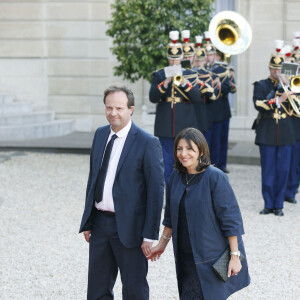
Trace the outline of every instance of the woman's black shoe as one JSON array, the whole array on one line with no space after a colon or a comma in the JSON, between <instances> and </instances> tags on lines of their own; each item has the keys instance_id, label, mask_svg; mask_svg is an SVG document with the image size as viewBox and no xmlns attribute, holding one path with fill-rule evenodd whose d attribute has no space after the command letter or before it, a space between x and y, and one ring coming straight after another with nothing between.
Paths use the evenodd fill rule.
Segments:
<instances>
[{"instance_id":1,"label":"woman's black shoe","mask_svg":"<svg viewBox=\"0 0 300 300\"><path fill-rule=\"evenodd\" d=\"M273 209L265 208L259 212L261 213L259 214L265 214L263 215L269 214L274 212L274 210Z\"/></svg>"},{"instance_id":2,"label":"woman's black shoe","mask_svg":"<svg viewBox=\"0 0 300 300\"><path fill-rule=\"evenodd\" d=\"M275 209L275 215L278 216L284 216L284 214L282 210L283 209Z\"/></svg>"}]
</instances>

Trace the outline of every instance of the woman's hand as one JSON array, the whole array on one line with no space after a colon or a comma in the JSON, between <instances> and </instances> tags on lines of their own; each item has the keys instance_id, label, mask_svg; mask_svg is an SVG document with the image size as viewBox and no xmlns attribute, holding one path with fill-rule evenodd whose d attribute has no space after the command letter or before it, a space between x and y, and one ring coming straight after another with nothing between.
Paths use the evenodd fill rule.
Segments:
<instances>
[{"instance_id":1,"label":"woman's hand","mask_svg":"<svg viewBox=\"0 0 300 300\"><path fill-rule=\"evenodd\" d=\"M228 269L228 277L230 277L234 275L237 275L240 271L242 267L239 257L236 255L231 255L231 258L229 262Z\"/></svg>"},{"instance_id":2,"label":"woman's hand","mask_svg":"<svg viewBox=\"0 0 300 300\"><path fill-rule=\"evenodd\" d=\"M151 248L151 252L149 256L147 256L148 261L150 259L152 260L150 261L155 261L160 258L161 255L164 251L166 247L160 243L155 246Z\"/></svg>"}]
</instances>

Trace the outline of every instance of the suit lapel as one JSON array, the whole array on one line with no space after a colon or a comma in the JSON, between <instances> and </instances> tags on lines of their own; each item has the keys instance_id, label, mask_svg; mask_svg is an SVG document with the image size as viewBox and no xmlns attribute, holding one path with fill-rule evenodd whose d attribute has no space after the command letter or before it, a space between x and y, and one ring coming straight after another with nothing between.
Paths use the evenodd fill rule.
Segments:
<instances>
[{"instance_id":1,"label":"suit lapel","mask_svg":"<svg viewBox=\"0 0 300 300\"><path fill-rule=\"evenodd\" d=\"M119 162L117 167L116 176L117 176L119 171L122 166L129 151L133 144L136 137L137 129L133 122L132 123L131 128L128 134L122 151Z\"/></svg>"}]
</instances>

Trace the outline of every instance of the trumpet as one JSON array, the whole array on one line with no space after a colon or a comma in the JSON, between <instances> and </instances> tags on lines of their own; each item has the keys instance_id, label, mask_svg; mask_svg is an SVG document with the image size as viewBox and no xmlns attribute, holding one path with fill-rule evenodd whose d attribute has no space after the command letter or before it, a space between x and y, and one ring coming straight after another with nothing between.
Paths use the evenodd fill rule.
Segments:
<instances>
[{"instance_id":1,"label":"trumpet","mask_svg":"<svg viewBox=\"0 0 300 300\"><path fill-rule=\"evenodd\" d=\"M183 76L181 75L177 75L173 77L173 82L176 86L180 86L183 82Z\"/></svg>"}]
</instances>

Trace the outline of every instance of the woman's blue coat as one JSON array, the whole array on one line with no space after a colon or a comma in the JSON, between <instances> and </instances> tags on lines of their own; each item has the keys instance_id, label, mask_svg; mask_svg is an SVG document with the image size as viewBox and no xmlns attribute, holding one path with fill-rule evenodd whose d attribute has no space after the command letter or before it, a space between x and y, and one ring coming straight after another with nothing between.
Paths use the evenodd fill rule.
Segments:
<instances>
[{"instance_id":1,"label":"woman's blue coat","mask_svg":"<svg viewBox=\"0 0 300 300\"><path fill-rule=\"evenodd\" d=\"M205 171L199 183L191 186L187 187L182 183L182 176L176 170L172 173L167 188L166 205L163 225L172 228L172 236L175 258L175 262L177 255L177 232L179 209L179 204L186 189L186 197L185 206L190 239L197 271L202 288L205 300L219 300L226 299L235 292L249 285L250 281L250 277L248 272L247 259L242 262L242 268L238 275L229 278L226 283L219 279L212 269L213 263L218 259L228 246L228 236L238 236L239 249L246 258L244 246L241 236L244 232L242 218L238 204L233 191L226 176L222 171L210 165Z\"/></svg>"}]
</instances>

